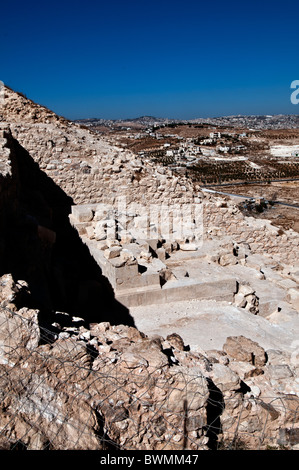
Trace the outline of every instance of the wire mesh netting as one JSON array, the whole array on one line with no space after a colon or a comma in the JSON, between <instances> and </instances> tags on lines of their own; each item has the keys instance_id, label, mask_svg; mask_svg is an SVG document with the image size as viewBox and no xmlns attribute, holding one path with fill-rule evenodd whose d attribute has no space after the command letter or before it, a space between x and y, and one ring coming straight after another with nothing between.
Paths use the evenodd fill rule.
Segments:
<instances>
[{"instance_id":1,"label":"wire mesh netting","mask_svg":"<svg viewBox=\"0 0 299 470\"><path fill-rule=\"evenodd\" d=\"M282 448L298 444L299 398L293 394L270 397L253 397L244 390L244 383L239 389L223 390L213 382L200 363L187 367L175 363L171 364L165 352L160 352L153 342L144 342L144 352L133 351L126 341L113 343L115 355L107 354L105 348L96 348L78 337L59 338L54 340L52 332L38 324L36 312L28 309L15 312L7 308L0 308L0 449L73 450L173 450L248 449Z\"/></svg>"}]
</instances>

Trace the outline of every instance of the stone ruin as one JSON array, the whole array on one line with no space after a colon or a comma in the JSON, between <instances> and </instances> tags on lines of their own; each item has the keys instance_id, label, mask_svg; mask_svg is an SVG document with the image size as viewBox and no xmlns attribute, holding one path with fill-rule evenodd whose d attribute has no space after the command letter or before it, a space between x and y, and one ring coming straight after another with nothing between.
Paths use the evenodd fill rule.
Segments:
<instances>
[{"instance_id":1,"label":"stone ruin","mask_svg":"<svg viewBox=\"0 0 299 470\"><path fill-rule=\"evenodd\" d=\"M233 202L204 195L185 178L173 175L168 169L142 161L130 153L112 145L6 88L4 106L0 113L0 192L0 251L3 271L0 277L0 371L0 449L99 449L192 450L218 448L234 448L240 444L250 449L286 446L298 450L299 394L298 340L299 282L298 233L290 230L283 233L266 221L243 216ZM32 252L38 261L35 266L46 266L55 238L50 216L63 203L67 211L72 197L70 221L109 281L119 302L131 308L149 305L154 313L173 315L169 304L185 300L199 299L202 303L196 312L195 332L197 344L185 343L183 322L179 329L158 334L121 323L113 324L100 318L94 322L72 315L66 311L54 311L51 325L42 326L44 312L28 307L27 301L33 298L26 279L11 274L12 246L19 256L25 254L28 231L18 232L18 216L22 208L21 187L31 190L35 177L28 180L20 170L26 170L26 161L39 170L33 175L44 176L34 188L37 202L48 198L41 217L37 216L38 232ZM148 224L146 214L138 212L137 202L148 208L150 203L198 205L199 219L189 218L181 234L176 233L177 223L162 229L156 222ZM221 346L202 348L208 320ZM220 312L205 311L205 323L201 333L199 322L207 300ZM129 196L128 208L117 207L115 200L120 194ZM25 248L17 251L14 239ZM55 191L52 200L47 189ZM40 280L41 271L37 271L35 279ZM40 246L46 247L41 259ZM243 333L236 330L241 324Z\"/></svg>"},{"instance_id":2,"label":"stone ruin","mask_svg":"<svg viewBox=\"0 0 299 470\"><path fill-rule=\"evenodd\" d=\"M233 277L218 271L216 265L204 266L198 263L206 254L203 248L202 204L194 205L187 215L184 208L179 206L170 206L162 208L155 206L152 213L144 208L135 206L122 208L111 205L95 204L73 206L69 217L71 222L113 288L117 300L127 307L164 303L195 298L206 299L219 299L231 301L236 290L236 281Z\"/></svg>"}]
</instances>

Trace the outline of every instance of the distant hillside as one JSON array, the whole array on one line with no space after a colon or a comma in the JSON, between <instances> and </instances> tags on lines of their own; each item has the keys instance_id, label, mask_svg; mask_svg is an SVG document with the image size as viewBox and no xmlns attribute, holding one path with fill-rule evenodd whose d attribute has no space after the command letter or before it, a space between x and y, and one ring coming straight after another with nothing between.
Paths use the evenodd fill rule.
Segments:
<instances>
[{"instance_id":1,"label":"distant hillside","mask_svg":"<svg viewBox=\"0 0 299 470\"><path fill-rule=\"evenodd\" d=\"M247 116L238 115L234 116L228 116L209 118L199 118L191 120L184 120L163 118L159 118L151 116L144 116L133 118L114 120L110 120L95 118L83 119L75 120L77 123L89 126L124 126L137 125L149 127L156 125L178 124L178 123L187 125L198 124L206 124L212 126L217 126L234 127L250 129L295 129L299 128L299 115L251 115Z\"/></svg>"},{"instance_id":2,"label":"distant hillside","mask_svg":"<svg viewBox=\"0 0 299 470\"><path fill-rule=\"evenodd\" d=\"M213 118L197 119L188 122L197 123L208 123L212 125L226 126L230 126L234 127L252 129L290 129L299 128L299 115L249 115L247 116L238 115L234 116L226 116Z\"/></svg>"}]
</instances>

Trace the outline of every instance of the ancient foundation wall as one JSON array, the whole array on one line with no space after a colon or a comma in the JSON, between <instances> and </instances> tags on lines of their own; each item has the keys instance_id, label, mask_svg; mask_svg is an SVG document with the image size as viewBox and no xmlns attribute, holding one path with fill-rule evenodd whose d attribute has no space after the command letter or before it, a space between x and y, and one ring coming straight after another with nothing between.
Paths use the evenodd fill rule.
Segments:
<instances>
[{"instance_id":1,"label":"ancient foundation wall","mask_svg":"<svg viewBox=\"0 0 299 470\"><path fill-rule=\"evenodd\" d=\"M298 264L299 258L298 245L299 247L299 234L291 229L284 231L273 225L268 220L251 217L245 217L235 205L232 201L225 202L219 198L210 197L204 199L204 210L203 221L204 231L206 239L220 239L227 235L232 237L237 244L248 244L250 248L253 252L272 257L279 262L286 264L294 265Z\"/></svg>"},{"instance_id":2,"label":"ancient foundation wall","mask_svg":"<svg viewBox=\"0 0 299 470\"><path fill-rule=\"evenodd\" d=\"M23 96L5 87L4 105L0 110L0 121L9 122L13 135L39 165L42 170L62 189L72 198L75 204L100 203L98 202L113 203L115 197L121 194L128 196L129 202L136 201L146 204L156 201L164 202L177 201L189 203L194 197L194 191L190 182L184 177L174 177L170 170L147 161L120 147L114 146L90 131L60 117L46 108L40 106Z\"/></svg>"},{"instance_id":3,"label":"ancient foundation wall","mask_svg":"<svg viewBox=\"0 0 299 470\"><path fill-rule=\"evenodd\" d=\"M75 204L106 203L112 203L120 195L126 196L129 202L138 202L142 204L151 204L157 201L164 203L174 202L189 203L196 197L190 181L183 177L177 177L168 169L144 160L121 148L112 146L89 132L73 124L60 128L51 124L22 125L14 124L12 128L12 133L38 164L43 171L72 198Z\"/></svg>"}]
</instances>

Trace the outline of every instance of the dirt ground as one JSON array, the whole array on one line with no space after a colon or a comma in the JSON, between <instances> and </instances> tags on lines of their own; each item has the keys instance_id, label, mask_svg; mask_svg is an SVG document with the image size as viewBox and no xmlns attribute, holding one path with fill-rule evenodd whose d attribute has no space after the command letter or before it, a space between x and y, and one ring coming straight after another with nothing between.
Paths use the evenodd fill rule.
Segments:
<instances>
[{"instance_id":1,"label":"dirt ground","mask_svg":"<svg viewBox=\"0 0 299 470\"><path fill-rule=\"evenodd\" d=\"M293 182L273 182L269 184L259 184L231 185L220 188L215 188L226 192L245 196L249 198L252 197L257 198L259 197L269 201L284 202L290 204L298 205L298 209L277 204L269 205L261 212L255 211L247 214L260 218L263 218L271 220L273 224L280 227L285 230L292 229L299 232L299 181L295 181Z\"/></svg>"}]
</instances>

